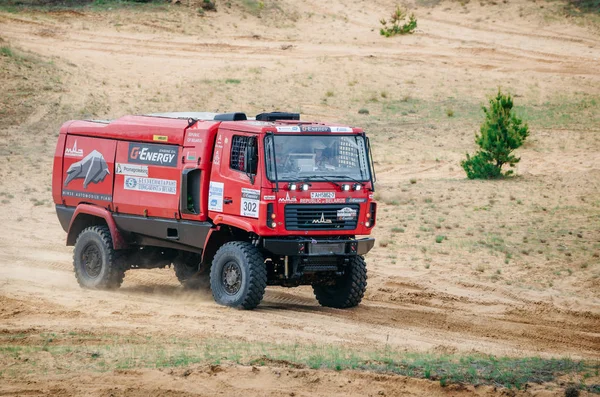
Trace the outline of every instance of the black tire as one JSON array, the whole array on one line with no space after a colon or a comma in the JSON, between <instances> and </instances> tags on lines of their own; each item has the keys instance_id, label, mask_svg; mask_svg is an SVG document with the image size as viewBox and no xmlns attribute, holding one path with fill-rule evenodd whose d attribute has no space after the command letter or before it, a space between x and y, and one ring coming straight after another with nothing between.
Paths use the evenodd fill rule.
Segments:
<instances>
[{"instance_id":1,"label":"black tire","mask_svg":"<svg viewBox=\"0 0 600 397\"><path fill-rule=\"evenodd\" d=\"M210 281L212 293L216 302L223 305L243 309L253 309L259 305L264 295L267 283L267 273L264 259L258 248L248 242L241 242L237 241L227 243L220 247L214 257L210 272Z\"/></svg>"},{"instance_id":2,"label":"black tire","mask_svg":"<svg viewBox=\"0 0 600 397\"><path fill-rule=\"evenodd\" d=\"M201 274L199 274L201 258L199 255L186 252L182 252L173 260L173 264L176 276L181 284L186 288L191 289L199 289L203 285Z\"/></svg>"},{"instance_id":3,"label":"black tire","mask_svg":"<svg viewBox=\"0 0 600 397\"><path fill-rule=\"evenodd\" d=\"M316 298L320 305L327 307L339 308L341 309L355 307L361 302L367 287L367 273L366 264L362 256L354 256L351 260L343 276L337 279L335 285L323 285L313 284L313 290Z\"/></svg>"},{"instance_id":4,"label":"black tire","mask_svg":"<svg viewBox=\"0 0 600 397\"><path fill-rule=\"evenodd\" d=\"M124 269L117 261L117 251L114 250L110 231L107 226L92 226L83 230L79 235L75 244L73 261L75 274L78 282L82 288L97 289L114 289L120 287L123 281L125 273Z\"/></svg>"}]
</instances>

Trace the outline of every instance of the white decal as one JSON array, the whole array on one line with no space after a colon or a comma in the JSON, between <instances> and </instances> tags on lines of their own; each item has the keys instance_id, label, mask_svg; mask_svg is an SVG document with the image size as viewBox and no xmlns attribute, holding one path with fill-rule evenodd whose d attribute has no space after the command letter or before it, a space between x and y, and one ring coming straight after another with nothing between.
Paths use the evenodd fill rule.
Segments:
<instances>
[{"instance_id":1,"label":"white decal","mask_svg":"<svg viewBox=\"0 0 600 397\"><path fill-rule=\"evenodd\" d=\"M175 195L177 191L177 180L169 180L152 178L148 178L132 176L126 176L124 179L124 189L129 190L142 191Z\"/></svg>"},{"instance_id":2,"label":"white decal","mask_svg":"<svg viewBox=\"0 0 600 397\"><path fill-rule=\"evenodd\" d=\"M335 197L335 192L311 192L311 199L334 199Z\"/></svg>"},{"instance_id":3,"label":"white decal","mask_svg":"<svg viewBox=\"0 0 600 397\"><path fill-rule=\"evenodd\" d=\"M241 215L255 218L259 217L260 191L246 188L242 188L241 193L241 202L240 213Z\"/></svg>"},{"instance_id":4,"label":"white decal","mask_svg":"<svg viewBox=\"0 0 600 397\"><path fill-rule=\"evenodd\" d=\"M220 152L218 149L215 153L213 161L213 165L220 165Z\"/></svg>"},{"instance_id":5,"label":"white decal","mask_svg":"<svg viewBox=\"0 0 600 397\"><path fill-rule=\"evenodd\" d=\"M264 197L263 195L263 200L268 201L274 201L276 197L277 196L271 195L265 195Z\"/></svg>"},{"instance_id":6,"label":"white decal","mask_svg":"<svg viewBox=\"0 0 600 397\"><path fill-rule=\"evenodd\" d=\"M278 202L297 202L297 198L296 197L290 198L289 193L290 192L286 192L286 197L284 198L279 198Z\"/></svg>"},{"instance_id":7,"label":"white decal","mask_svg":"<svg viewBox=\"0 0 600 397\"><path fill-rule=\"evenodd\" d=\"M296 126L277 126L276 129L279 132L300 132L300 127Z\"/></svg>"},{"instance_id":8,"label":"white decal","mask_svg":"<svg viewBox=\"0 0 600 397\"><path fill-rule=\"evenodd\" d=\"M355 219L357 215L357 211L356 210L349 207L345 207L337 211L337 219L340 220L351 220Z\"/></svg>"},{"instance_id":9,"label":"white decal","mask_svg":"<svg viewBox=\"0 0 600 397\"><path fill-rule=\"evenodd\" d=\"M115 163L116 170L116 174L123 175L146 177L148 176L148 166L142 165L138 165L122 163Z\"/></svg>"},{"instance_id":10,"label":"white decal","mask_svg":"<svg viewBox=\"0 0 600 397\"><path fill-rule=\"evenodd\" d=\"M209 198L208 196L209 204L209 210L221 212L223 211L223 203L224 187L224 183L218 182L210 182L209 187Z\"/></svg>"},{"instance_id":11,"label":"white decal","mask_svg":"<svg viewBox=\"0 0 600 397\"><path fill-rule=\"evenodd\" d=\"M353 132L353 129L348 127L330 127L331 132Z\"/></svg>"},{"instance_id":12,"label":"white decal","mask_svg":"<svg viewBox=\"0 0 600 397\"><path fill-rule=\"evenodd\" d=\"M77 141L76 139L72 148L66 148L64 154L67 157L83 157L83 151L82 149L78 149L77 145Z\"/></svg>"}]
</instances>

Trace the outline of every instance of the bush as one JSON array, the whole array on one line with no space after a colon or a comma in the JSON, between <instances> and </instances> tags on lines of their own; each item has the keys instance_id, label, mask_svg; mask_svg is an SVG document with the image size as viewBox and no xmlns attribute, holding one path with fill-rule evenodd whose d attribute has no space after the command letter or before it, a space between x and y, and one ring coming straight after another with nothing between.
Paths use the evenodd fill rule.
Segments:
<instances>
[{"instance_id":1,"label":"bush","mask_svg":"<svg viewBox=\"0 0 600 397\"><path fill-rule=\"evenodd\" d=\"M416 18L413 13L408 17L408 21L406 21L407 13L398 5L396 9L392 14L389 21L384 20L386 19L381 19L380 22L383 26L380 30L380 34L386 37L390 37L395 35L402 34L400 35L413 33L417 26L417 22Z\"/></svg>"},{"instance_id":2,"label":"bush","mask_svg":"<svg viewBox=\"0 0 600 397\"><path fill-rule=\"evenodd\" d=\"M503 173L502 168L505 163L512 167L521 160L510 153L522 145L529 134L528 126L522 120L512 113L513 101L509 94L505 95L499 90L497 95L489 101L489 108L482 107L485 114L485 120L480 128L480 134L476 135L475 140L481 149L473 156L467 154L467 158L460 163L470 179L494 179L513 174L511 169Z\"/></svg>"}]
</instances>

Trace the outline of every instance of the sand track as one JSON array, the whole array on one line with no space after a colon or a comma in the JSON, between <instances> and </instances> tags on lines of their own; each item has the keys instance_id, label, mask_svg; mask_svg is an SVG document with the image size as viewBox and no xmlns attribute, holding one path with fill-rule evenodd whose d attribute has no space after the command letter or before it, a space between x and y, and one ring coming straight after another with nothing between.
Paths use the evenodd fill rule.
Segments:
<instances>
[{"instance_id":1,"label":"sand track","mask_svg":"<svg viewBox=\"0 0 600 397\"><path fill-rule=\"evenodd\" d=\"M228 13L192 19L178 11L151 14L145 22L134 12L118 15L86 12L35 14L0 14L0 37L17 47L56 61L64 72L64 91L50 98L62 109L55 115L51 106L43 103L33 117L15 130L25 134L31 125L47 119L56 127L66 117L113 117L140 110L179 110L183 107L229 110L236 108L302 107L305 114L344 118L349 109L379 104L378 92L390 91L397 102L414 95L423 101L464 94L479 98L488 93L482 84L517 84L527 97L540 102L564 93L595 93L600 85L599 38L583 28L562 24L545 27L543 18L530 22L513 18L521 4L507 6L510 14L490 24L483 9L475 8L459 23L462 12L454 2L448 9L421 9L420 33L398 40L384 40L371 30L384 12L382 2L347 8L347 21L331 18L332 13L346 11L344 2L336 1L328 8L314 0L302 5L284 2L304 15L319 10L328 15L329 31L314 17L303 17L292 27L279 29L254 18L240 20ZM419 250L420 243L403 243L404 236L388 234L396 219L382 218L376 237L399 240L397 247L378 246L369 256L369 287L362 306L347 311L319 307L310 288L269 288L259 309L244 313L215 305L209 291L185 291L177 282L172 269L128 271L123 287L115 292L80 290L72 273L71 249L64 246L64 235L50 206L33 207L23 189L38 187L47 199L52 148L42 154L43 174L26 167L27 182L7 171L9 166L2 160L1 189L17 196L0 218L0 335L26 335L18 342L26 345L42 333L78 331L91 334L150 335L159 339L184 335L190 338L212 337L278 343L335 344L361 349L389 345L396 350L598 359L600 355L600 303L594 262L581 270L563 258L524 257L527 266L506 268L527 281L537 277L528 262L536 264L544 281L561 266L575 269L577 278L548 291L482 277L474 264L502 263L492 255L473 253L459 243L445 252ZM26 378L33 384L0 385L0 395L45 394L146 395L161 389L167 395L194 395L193 382L204 381L207 396L217 389L228 395L239 391L233 383L238 376L249 381L248 390L257 395L364 395L385 389L389 395L447 395L431 382L377 375L265 368L254 374L252 369L228 366L216 373L208 367L195 368L187 375L157 371L121 372L110 375L86 374L99 386L91 392L67 375ZM412 177L438 184L413 194L417 200L456 191L446 208L445 218L461 207L468 216L455 218L468 224L475 196L485 203L496 195L496 187L466 187L456 167L457 159L472 145L471 128L467 137L460 128L425 129L425 122L393 119L379 123L393 135L374 135L376 155L381 154L378 174L384 193L414 199L398 187ZM556 175L577 176L569 182L570 196L591 202L600 189L597 179L597 126L574 126L538 129L554 146L530 149L524 166L532 171L509 187L510 194L528 195L527 182L557 202L564 194L556 189ZM592 253L600 239L595 206L569 215L572 223L585 229L585 238L558 241L553 245L587 242ZM504 218L502 226L535 229L532 214ZM572 147L563 148L560 136L577 130L583 133ZM493 389L452 390L461 395L493 395ZM419 256L433 255L433 267L411 265ZM491 219L477 214L470 227L483 229ZM221 83L230 77L241 77L241 89ZM398 154L393 162L385 159L387 142ZM559 157L543 162L540 152L559 153ZM7 133L0 142L7 147L16 139ZM336 95L328 101L321 98L329 87ZM280 386L279 376L294 378L287 386ZM402 145L392 140L394 134L402 134ZM348 391L349 381L361 386ZM118 389L110 384L118 378ZM276 80L282 87L267 84Z\"/></svg>"}]
</instances>

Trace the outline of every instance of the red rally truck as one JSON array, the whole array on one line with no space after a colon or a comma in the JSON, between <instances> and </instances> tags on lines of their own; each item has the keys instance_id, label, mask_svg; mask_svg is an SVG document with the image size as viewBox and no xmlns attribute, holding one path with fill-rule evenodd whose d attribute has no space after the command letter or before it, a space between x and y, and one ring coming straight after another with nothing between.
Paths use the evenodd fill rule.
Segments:
<instances>
[{"instance_id":1,"label":"red rally truck","mask_svg":"<svg viewBox=\"0 0 600 397\"><path fill-rule=\"evenodd\" d=\"M317 300L323 307L348 308L359 304L366 290L367 272L363 256L374 246L374 239L368 237L376 222L376 204L373 200L374 178L369 141L363 130L340 125L301 121L296 113L271 112L261 114L250 120L242 113L170 113L123 117L112 121L68 121L60 129L53 165L52 191L58 218L67 235L67 245L74 246L74 269L78 283L85 288L118 288L128 269L174 266L177 277L185 285L197 287L199 280L208 278L214 299L220 304L245 309L255 308L261 302L267 285L286 286L312 285Z\"/></svg>"}]
</instances>

